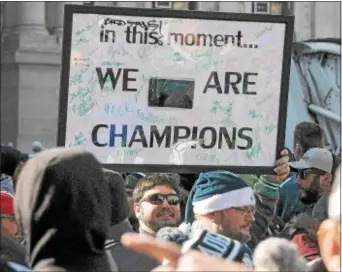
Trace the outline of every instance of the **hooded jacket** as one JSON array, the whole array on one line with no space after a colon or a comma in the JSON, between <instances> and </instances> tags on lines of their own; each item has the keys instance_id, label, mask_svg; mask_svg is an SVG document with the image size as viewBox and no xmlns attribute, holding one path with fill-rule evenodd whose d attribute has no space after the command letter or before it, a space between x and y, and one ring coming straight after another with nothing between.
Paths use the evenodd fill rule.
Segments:
<instances>
[{"instance_id":1,"label":"hooded jacket","mask_svg":"<svg viewBox=\"0 0 342 272\"><path fill-rule=\"evenodd\" d=\"M122 222L116 225L112 226L110 232L110 236L112 240L109 240L108 243L110 246L110 250L115 261L120 272L129 271L150 271L158 266L158 262L154 259L149 256L144 254L138 253L130 249L123 246L120 242L122 235L129 232L134 232L132 227L127 219Z\"/></svg>"},{"instance_id":2,"label":"hooded jacket","mask_svg":"<svg viewBox=\"0 0 342 272\"><path fill-rule=\"evenodd\" d=\"M72 149L56 148L38 154L27 162L19 176L15 205L17 219L25 235L26 248L28 255L28 265L35 271L109 271L108 262L105 255L104 244L109 231L111 212L108 184L105 182L101 166L92 154L79 149Z\"/></svg>"}]
</instances>

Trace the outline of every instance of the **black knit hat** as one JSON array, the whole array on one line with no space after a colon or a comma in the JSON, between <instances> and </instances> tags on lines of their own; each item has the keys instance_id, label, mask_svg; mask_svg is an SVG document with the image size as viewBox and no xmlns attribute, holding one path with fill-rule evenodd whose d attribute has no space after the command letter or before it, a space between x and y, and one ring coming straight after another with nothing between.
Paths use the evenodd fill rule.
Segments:
<instances>
[{"instance_id":1,"label":"black knit hat","mask_svg":"<svg viewBox=\"0 0 342 272\"><path fill-rule=\"evenodd\" d=\"M128 218L130 214L130 210L126 195L124 184L124 181L120 173L104 168L103 170L105 179L108 182L110 191L112 207L112 212L111 225L115 225L123 221Z\"/></svg>"}]
</instances>

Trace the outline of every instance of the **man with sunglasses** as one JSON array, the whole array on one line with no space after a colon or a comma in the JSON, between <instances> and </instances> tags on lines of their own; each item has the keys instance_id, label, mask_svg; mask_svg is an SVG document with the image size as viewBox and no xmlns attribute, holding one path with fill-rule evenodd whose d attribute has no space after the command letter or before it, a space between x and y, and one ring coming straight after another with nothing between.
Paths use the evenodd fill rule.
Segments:
<instances>
[{"instance_id":1,"label":"man with sunglasses","mask_svg":"<svg viewBox=\"0 0 342 272\"><path fill-rule=\"evenodd\" d=\"M293 140L293 158L290 157L290 161L295 161L300 160L309 149L314 148L323 148L323 131L320 126L315 123L311 122L302 122L297 124L294 131ZM300 186L296 183L297 177L297 172L292 172L289 176L289 180L282 185L279 190L280 198L277 207L277 214L279 218L281 223L286 223L290 220L294 213L300 212L301 203L299 198L300 190ZM277 231L277 221L274 226Z\"/></svg>"},{"instance_id":2,"label":"man with sunglasses","mask_svg":"<svg viewBox=\"0 0 342 272\"><path fill-rule=\"evenodd\" d=\"M180 200L180 189L176 180L173 179L171 175L160 173L153 173L144 177L139 181L134 189L133 194L134 208L135 214L139 221L139 232L147 235L155 236L159 229L168 226L178 226L181 219Z\"/></svg>"},{"instance_id":3,"label":"man with sunglasses","mask_svg":"<svg viewBox=\"0 0 342 272\"><path fill-rule=\"evenodd\" d=\"M300 187L300 200L302 204L302 208L300 212L292 217L285 227L281 234L283 237L290 239L293 243L297 244L300 254L308 260L311 261L319 257L320 255L316 234L320 223L327 218L327 207L328 193L330 192L332 184L332 174L334 170L334 161L332 153L322 148L313 148L308 150L300 160L289 164L294 169L298 171L297 183Z\"/></svg>"}]
</instances>

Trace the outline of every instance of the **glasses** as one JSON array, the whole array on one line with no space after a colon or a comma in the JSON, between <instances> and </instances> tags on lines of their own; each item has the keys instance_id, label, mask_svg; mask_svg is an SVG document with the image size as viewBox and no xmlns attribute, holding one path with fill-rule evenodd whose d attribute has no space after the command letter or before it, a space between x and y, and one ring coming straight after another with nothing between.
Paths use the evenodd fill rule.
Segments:
<instances>
[{"instance_id":1,"label":"glasses","mask_svg":"<svg viewBox=\"0 0 342 272\"><path fill-rule=\"evenodd\" d=\"M309 176L310 175L320 175L322 174L317 171L313 169L306 169L304 170L300 170L298 171L299 177L299 178L303 180Z\"/></svg>"},{"instance_id":2,"label":"glasses","mask_svg":"<svg viewBox=\"0 0 342 272\"><path fill-rule=\"evenodd\" d=\"M180 202L179 196L176 194L162 194L156 193L158 194L153 194L142 200L141 202L146 201L147 201L154 205L162 205L165 199L166 199L169 205L178 205Z\"/></svg>"},{"instance_id":3,"label":"glasses","mask_svg":"<svg viewBox=\"0 0 342 272\"><path fill-rule=\"evenodd\" d=\"M254 216L256 212L254 208L246 209L239 208L233 207L232 208L232 209L239 211L241 215L246 217L247 216L253 215Z\"/></svg>"}]
</instances>

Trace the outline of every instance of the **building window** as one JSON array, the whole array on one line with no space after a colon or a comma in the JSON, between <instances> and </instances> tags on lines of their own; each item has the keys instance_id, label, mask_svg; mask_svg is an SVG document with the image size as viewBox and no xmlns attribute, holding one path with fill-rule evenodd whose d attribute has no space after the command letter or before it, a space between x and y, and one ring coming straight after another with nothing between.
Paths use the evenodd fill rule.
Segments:
<instances>
[{"instance_id":1,"label":"building window","mask_svg":"<svg viewBox=\"0 0 342 272\"><path fill-rule=\"evenodd\" d=\"M177 2L173 2L173 9L184 10L188 10L189 8L189 2L183 1L175 1Z\"/></svg>"},{"instance_id":2,"label":"building window","mask_svg":"<svg viewBox=\"0 0 342 272\"><path fill-rule=\"evenodd\" d=\"M252 2L252 13L261 14L284 15L284 12L285 14L288 6L288 2L264 2L254 1L256 2Z\"/></svg>"},{"instance_id":3,"label":"building window","mask_svg":"<svg viewBox=\"0 0 342 272\"><path fill-rule=\"evenodd\" d=\"M161 8L168 9L185 10L190 10L194 9L192 7L195 2L179 1L154 1L153 4L153 8Z\"/></svg>"},{"instance_id":4,"label":"building window","mask_svg":"<svg viewBox=\"0 0 342 272\"><path fill-rule=\"evenodd\" d=\"M263 14L269 14L270 12L270 2L252 2L252 13Z\"/></svg>"},{"instance_id":5,"label":"building window","mask_svg":"<svg viewBox=\"0 0 342 272\"><path fill-rule=\"evenodd\" d=\"M271 12L269 12L273 15L282 15L283 13L283 4L287 2L271 2Z\"/></svg>"},{"instance_id":6,"label":"building window","mask_svg":"<svg viewBox=\"0 0 342 272\"><path fill-rule=\"evenodd\" d=\"M172 9L173 3L172 1L154 1L153 4L153 8L157 8Z\"/></svg>"}]
</instances>

